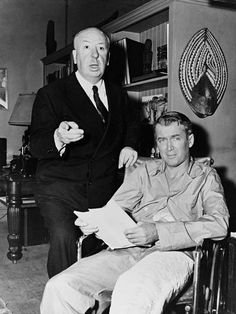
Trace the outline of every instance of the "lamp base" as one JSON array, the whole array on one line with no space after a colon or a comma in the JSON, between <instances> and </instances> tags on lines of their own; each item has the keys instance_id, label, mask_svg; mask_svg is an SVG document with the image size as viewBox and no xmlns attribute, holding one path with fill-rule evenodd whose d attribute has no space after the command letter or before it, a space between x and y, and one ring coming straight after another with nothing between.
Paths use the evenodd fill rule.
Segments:
<instances>
[{"instance_id":1,"label":"lamp base","mask_svg":"<svg viewBox=\"0 0 236 314\"><path fill-rule=\"evenodd\" d=\"M10 174L17 175L21 176L26 177L34 176L36 171L37 163L37 159L27 155L13 155L13 158L10 163Z\"/></svg>"}]
</instances>

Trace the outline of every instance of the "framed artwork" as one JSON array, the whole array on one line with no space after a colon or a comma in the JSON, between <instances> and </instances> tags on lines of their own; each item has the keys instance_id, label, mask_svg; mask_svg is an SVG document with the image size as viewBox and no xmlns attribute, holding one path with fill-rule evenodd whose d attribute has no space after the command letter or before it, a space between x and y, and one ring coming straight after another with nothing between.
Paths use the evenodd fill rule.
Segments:
<instances>
[{"instance_id":1,"label":"framed artwork","mask_svg":"<svg viewBox=\"0 0 236 314\"><path fill-rule=\"evenodd\" d=\"M5 68L0 68L0 109L8 109L8 94L7 77L7 69Z\"/></svg>"}]
</instances>

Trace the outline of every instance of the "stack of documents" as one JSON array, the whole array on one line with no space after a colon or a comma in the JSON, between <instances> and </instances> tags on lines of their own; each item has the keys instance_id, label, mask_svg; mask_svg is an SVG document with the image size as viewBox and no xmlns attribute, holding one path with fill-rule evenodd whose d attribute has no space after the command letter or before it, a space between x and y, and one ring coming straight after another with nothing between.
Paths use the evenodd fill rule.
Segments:
<instances>
[{"instance_id":1,"label":"stack of documents","mask_svg":"<svg viewBox=\"0 0 236 314\"><path fill-rule=\"evenodd\" d=\"M125 248L135 246L135 245L128 241L128 240L124 234L125 229L136 227L136 223L132 219L114 200L110 200L107 205L101 208L96 209L91 209L87 212L80 212L76 211L74 212L80 219L94 227L98 227L99 231L97 232L97 236L103 240L111 249Z\"/></svg>"}]
</instances>

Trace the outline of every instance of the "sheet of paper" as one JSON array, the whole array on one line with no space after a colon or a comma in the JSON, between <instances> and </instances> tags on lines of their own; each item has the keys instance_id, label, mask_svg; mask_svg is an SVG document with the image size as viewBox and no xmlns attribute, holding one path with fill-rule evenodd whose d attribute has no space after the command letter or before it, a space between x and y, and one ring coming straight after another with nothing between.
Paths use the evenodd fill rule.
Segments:
<instances>
[{"instance_id":1,"label":"sheet of paper","mask_svg":"<svg viewBox=\"0 0 236 314\"><path fill-rule=\"evenodd\" d=\"M96 209L91 209L87 212L81 212L75 211L75 214L80 218L93 226L97 226L100 230L96 234L112 249L122 248L134 246L131 242L130 243L124 234L124 230L130 228L134 227L137 225L122 208L114 201L110 200L107 205L102 208Z\"/></svg>"}]
</instances>

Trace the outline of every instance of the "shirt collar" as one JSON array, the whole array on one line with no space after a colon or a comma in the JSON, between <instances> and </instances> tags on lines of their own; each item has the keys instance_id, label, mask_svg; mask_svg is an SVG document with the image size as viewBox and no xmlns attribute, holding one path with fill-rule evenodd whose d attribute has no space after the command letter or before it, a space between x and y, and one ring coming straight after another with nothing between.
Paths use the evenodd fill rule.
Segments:
<instances>
[{"instance_id":1,"label":"shirt collar","mask_svg":"<svg viewBox=\"0 0 236 314\"><path fill-rule=\"evenodd\" d=\"M86 92L87 94L91 94L92 96L93 90L92 92L92 87L95 85L98 87L99 95L101 91L103 94L105 91L105 86L104 81L105 80L101 79L95 84L92 84L88 81L80 74L78 70L75 73L76 77L78 81L82 87Z\"/></svg>"},{"instance_id":2,"label":"shirt collar","mask_svg":"<svg viewBox=\"0 0 236 314\"><path fill-rule=\"evenodd\" d=\"M204 173L204 166L202 163L198 162L197 162L191 157L190 156L190 160L188 168L187 175L192 178L192 179L201 175ZM157 167L153 172L153 173L151 174L156 175L164 173L166 167L166 163L162 160L160 160L160 161L157 166Z\"/></svg>"}]
</instances>

